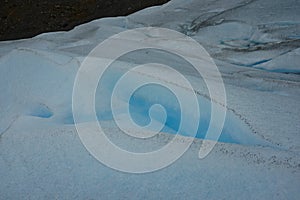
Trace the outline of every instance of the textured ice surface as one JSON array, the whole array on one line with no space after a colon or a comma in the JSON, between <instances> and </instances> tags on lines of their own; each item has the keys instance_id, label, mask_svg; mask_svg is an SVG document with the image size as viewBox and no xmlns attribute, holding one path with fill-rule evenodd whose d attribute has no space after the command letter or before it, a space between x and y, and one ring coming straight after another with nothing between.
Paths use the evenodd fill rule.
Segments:
<instances>
[{"instance_id":1,"label":"textured ice surface","mask_svg":"<svg viewBox=\"0 0 300 200\"><path fill-rule=\"evenodd\" d=\"M300 34L299 2L295 0L280 1L258 0L246 1L220 0L214 1L184 0L174 0L162 6L149 8L126 17L101 19L76 27L73 31L42 34L32 39L0 43L0 199L39 199L43 198L72 199L142 199L176 199L180 198L197 199L298 199L300 184L300 139L299 135L300 123L299 32ZM91 156L81 143L75 130L71 107L73 83L76 73L83 59L97 44L113 34L133 27L155 26L171 28L191 36L204 46L214 59L221 72L225 85L228 104L225 126L219 142L213 151L203 160L198 160L198 153L208 121L210 108L207 89L202 81L198 82L191 70L182 71L196 87L196 92L201 103L200 107L203 112L198 137L183 157L167 168L151 174L136 175L121 173L105 167ZM107 101L95 105L98 118L108 132L111 140L125 149L141 151L154 150L162 146L171 139L179 121L176 101L166 101L162 100L170 114L164 132L156 136L149 141L137 141L120 133L115 128ZM147 123L148 117L146 108L156 101L149 92L141 90L132 97L131 106L136 123ZM137 56L146 61L149 57L164 62L165 54L142 51L115 64L117 69L121 70ZM109 75L103 91L97 91L96 100L102 100L111 89L110 84L114 77ZM168 99L173 95L158 88L157 93ZM181 61L175 59L169 63L186 69ZM83 122L90 122L88 114Z\"/></svg>"}]
</instances>

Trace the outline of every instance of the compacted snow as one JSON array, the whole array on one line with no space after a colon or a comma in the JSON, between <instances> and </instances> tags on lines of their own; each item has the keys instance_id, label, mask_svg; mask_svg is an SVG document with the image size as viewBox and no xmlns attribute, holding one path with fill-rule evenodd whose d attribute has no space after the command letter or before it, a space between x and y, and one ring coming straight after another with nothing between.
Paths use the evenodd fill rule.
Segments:
<instances>
[{"instance_id":1,"label":"compacted snow","mask_svg":"<svg viewBox=\"0 0 300 200\"><path fill-rule=\"evenodd\" d=\"M25 40L0 42L0 199L129 199L258 199L298 199L300 194L300 105L300 68L299 64L300 46L300 3L295 0L278 1L262 0L204 0L172 0L165 5L146 9L126 17L108 18L98 20L79 26L68 32L47 33ZM138 140L121 133L114 122L108 98L116 81L126 69L141 63L134 63L134 57L146 63L153 61L175 66L192 84L195 91L189 94L197 94L201 115L196 138L185 154L171 165L155 172L142 174L123 173L107 167L93 157L82 144L76 130L72 109L73 86L77 72L84 59L94 47L112 35L130 29L150 26L172 29L191 37L200 43L213 58L222 76L226 91L227 105L222 105L217 101L211 101L227 111L224 127L218 142L208 156L200 160L198 156L211 116L210 111L212 106L205 83L197 78L184 61L174 57L166 62L164 58L171 58L166 52L145 50L128 55L113 64L95 98L96 102L95 108L98 119L110 140L122 148L135 152L146 152L161 148L174 137L173 133L179 130L180 119L179 106L173 93L162 88L149 86L138 92L130 100L130 109L133 119L142 126L149 123L148 111L151 105L159 103L165 107L168 115L162 132L148 140ZM147 80L151 71L158 70L156 65L147 73L132 72L131 81ZM159 68L160 73L149 79L167 79L172 76ZM79 122L88 126L93 121L87 112ZM190 124L199 122L189 113L183 113L184 117L190 117ZM153 116L158 123L164 121L155 111ZM189 139L189 129L179 133ZM168 83L174 85L178 84L177 79ZM187 142L184 138L175 142L182 143ZM122 115L122 109L117 113Z\"/></svg>"}]
</instances>

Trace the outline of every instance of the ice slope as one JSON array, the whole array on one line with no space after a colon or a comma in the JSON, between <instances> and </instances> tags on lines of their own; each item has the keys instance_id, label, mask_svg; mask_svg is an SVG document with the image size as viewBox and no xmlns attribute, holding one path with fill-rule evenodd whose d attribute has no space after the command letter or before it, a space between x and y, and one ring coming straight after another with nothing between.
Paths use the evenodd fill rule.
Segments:
<instances>
[{"instance_id":1,"label":"ice slope","mask_svg":"<svg viewBox=\"0 0 300 200\"><path fill-rule=\"evenodd\" d=\"M6 42L0 42L0 177L0 199L37 199L44 198L71 199L124 199L154 199L158 198L171 199L187 198L192 199L298 199L300 184L300 136L300 111L299 46L299 16L298 12L300 5L297 1L234 1L230 0L208 1L188 0L174 0L162 6L149 8L126 17L101 19L76 27L73 31L42 34L32 39ZM75 129L72 113L72 90L76 73L85 56L100 42L114 34L133 27L155 26L171 28L191 36L202 44L215 60L222 74L226 89L227 101L227 115L224 129L219 142L209 156L202 160L198 160L198 153L203 137L201 128L197 138L184 156L167 168L153 173L138 175L117 172L102 165L89 154L81 143ZM121 134L115 128L108 105L110 101L105 101L104 105L96 105L98 118L108 132L110 139L123 148L134 151L145 151L157 149L169 141L178 121L176 103L167 101L160 102L166 106L170 117L165 131L170 133L161 133L148 141L137 141ZM163 62L167 54L142 51L132 55L117 63L112 75L108 75L104 90L97 93L96 99L102 99L110 92L114 77L132 64L132 60L136 57L143 58L144 62L155 60ZM192 71L183 70L185 74L196 86L196 93L201 103L200 107L204 114L200 126L205 129L209 117L208 92L203 82L197 82ZM143 105L151 105L157 101L146 91L140 91L132 100L132 109L142 124L147 122L147 109ZM181 61L175 59L165 64L185 66ZM168 92L157 89L157 94L164 95L166 99L172 98ZM141 74L134 74L135 79L144 78ZM89 115L83 120L89 122Z\"/></svg>"}]
</instances>

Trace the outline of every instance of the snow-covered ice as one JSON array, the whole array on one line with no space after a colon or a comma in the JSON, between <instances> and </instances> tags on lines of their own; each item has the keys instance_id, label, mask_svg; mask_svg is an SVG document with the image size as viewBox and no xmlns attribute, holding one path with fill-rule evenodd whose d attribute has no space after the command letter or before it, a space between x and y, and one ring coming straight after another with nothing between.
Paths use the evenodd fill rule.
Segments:
<instances>
[{"instance_id":1,"label":"snow-covered ice","mask_svg":"<svg viewBox=\"0 0 300 200\"><path fill-rule=\"evenodd\" d=\"M298 199L300 194L300 105L299 51L300 47L300 3L296 0L277 1L265 0L172 0L167 4L143 10L126 17L104 18L79 26L68 32L45 33L30 39L0 42L0 199L126 199L183 199ZM202 160L197 157L210 119L210 103L209 94L204 82L197 79L183 61L175 57L165 63L177 67L195 87L195 93L200 102L201 120L197 138L183 156L167 168L152 173L142 174L132 174L119 172L105 166L91 156L82 144L76 131L72 110L72 96L74 81L78 70L85 57L98 43L115 34L129 29L152 26L172 29L188 35L205 47L214 60L220 71L226 88L227 112L224 128L218 143L210 154ZM163 146L173 138L179 124L178 105L175 101L163 100L175 98L172 93L160 88L150 87L145 91L137 92L131 102L132 117L142 124L150 123L147 114L149 107L158 102L164 104L169 116L162 132L148 140L139 140L120 133L113 120L108 97L115 81L130 67L141 63L132 63L136 57L145 62L166 62L164 58L171 56L163 52L146 50L131 54L114 63L112 69L104 80L104 88L96 93L96 102L103 102L95 105L98 118L109 137L115 144L130 151L143 152L152 151ZM147 79L147 74L134 73L132 80ZM91 119L88 112L82 119L82 123L90 123ZM164 96L158 100L151 92ZM167 75L163 71L156 77ZM178 144L186 140L177 140ZM176 80L170 84L176 85Z\"/></svg>"}]
</instances>

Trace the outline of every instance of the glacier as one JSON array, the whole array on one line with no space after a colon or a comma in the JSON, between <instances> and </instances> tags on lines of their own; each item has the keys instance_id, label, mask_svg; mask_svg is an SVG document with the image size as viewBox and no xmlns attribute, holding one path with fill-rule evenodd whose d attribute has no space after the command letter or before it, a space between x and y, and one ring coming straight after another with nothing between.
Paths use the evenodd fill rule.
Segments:
<instances>
[{"instance_id":1,"label":"glacier","mask_svg":"<svg viewBox=\"0 0 300 200\"><path fill-rule=\"evenodd\" d=\"M300 77L299 57L300 39L300 3L296 0L276 1L264 0L172 0L166 4L145 9L125 17L103 18L78 26L67 32L45 33L29 39L0 42L0 199L155 199L159 198L168 199L298 199L300 184ZM146 63L154 61L176 66L195 87L195 93L200 103L201 119L196 137L187 151L170 166L152 173L138 174L123 173L110 168L97 161L83 145L77 133L72 108L72 99L74 82L78 71L86 56L100 43L109 37L123 31L142 27L158 27L172 29L191 37L202 45L211 56L218 67L225 85L227 102L225 108L227 112L223 131L216 145L207 157L199 160L198 155L209 123L211 106L208 90L203 81L197 79L185 62L175 57L166 62L165 58L171 56L164 52L146 50L128 54L115 63L104 79L104 87L97 91L95 101L101 103L95 105L97 117L110 140L126 150L137 152L147 152L160 148L172 140L181 120L178 113L179 106L173 94L162 88L149 86L146 90L138 90L129 101L133 119L139 124L144 125L149 123L148 111L152 104L160 103L164 105L168 115L162 132L147 140L139 140L125 135L116 127L110 107L109 98L114 82L129 68L142 63L133 63L137 57ZM134 73L131 80L147 79L147 74ZM87 112L80 121L89 125L93 120ZM171 75L162 71L156 76L162 79ZM160 122L160 112L152 114ZM188 138L188 131L180 133ZM162 95L158 100L153 93ZM191 123L195 120L190 115ZM176 142L184 143L184 139Z\"/></svg>"}]
</instances>

